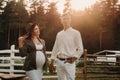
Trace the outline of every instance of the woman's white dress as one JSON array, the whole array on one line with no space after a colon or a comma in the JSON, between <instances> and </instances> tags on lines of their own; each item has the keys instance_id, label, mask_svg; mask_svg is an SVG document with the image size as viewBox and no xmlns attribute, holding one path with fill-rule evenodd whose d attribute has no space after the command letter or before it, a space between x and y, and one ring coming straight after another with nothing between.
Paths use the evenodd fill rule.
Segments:
<instances>
[{"instance_id":1,"label":"woman's white dress","mask_svg":"<svg viewBox=\"0 0 120 80\"><path fill-rule=\"evenodd\" d=\"M37 70L31 70L26 72L26 73L31 80L42 80L43 70L43 66L45 62L45 56L43 52L41 51L43 47L43 45L41 44L35 44L36 48L36 62Z\"/></svg>"}]
</instances>

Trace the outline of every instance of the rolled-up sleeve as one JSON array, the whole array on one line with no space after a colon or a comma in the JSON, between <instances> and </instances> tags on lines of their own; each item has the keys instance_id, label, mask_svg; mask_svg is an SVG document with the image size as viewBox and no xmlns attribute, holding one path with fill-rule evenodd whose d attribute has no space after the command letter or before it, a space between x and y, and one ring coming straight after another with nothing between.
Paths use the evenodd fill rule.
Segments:
<instances>
[{"instance_id":1,"label":"rolled-up sleeve","mask_svg":"<svg viewBox=\"0 0 120 80\"><path fill-rule=\"evenodd\" d=\"M27 56L27 44L25 40L23 47L19 48L19 52L21 57L23 57Z\"/></svg>"}]
</instances>

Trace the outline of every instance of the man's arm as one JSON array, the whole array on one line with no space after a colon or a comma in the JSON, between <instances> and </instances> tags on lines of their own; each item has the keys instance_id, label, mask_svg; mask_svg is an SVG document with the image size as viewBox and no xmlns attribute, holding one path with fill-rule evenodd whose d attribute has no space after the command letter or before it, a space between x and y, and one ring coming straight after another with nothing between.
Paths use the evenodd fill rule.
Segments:
<instances>
[{"instance_id":1,"label":"man's arm","mask_svg":"<svg viewBox=\"0 0 120 80\"><path fill-rule=\"evenodd\" d=\"M56 59L58 51L58 46L59 48L58 42L58 38L56 36L55 44L54 44L52 52L49 63L49 71L51 72L55 72L56 68L55 70L54 62Z\"/></svg>"},{"instance_id":2,"label":"man's arm","mask_svg":"<svg viewBox=\"0 0 120 80\"><path fill-rule=\"evenodd\" d=\"M58 37L56 37L55 43L53 47L52 53L50 59L52 60L56 60L59 47Z\"/></svg>"},{"instance_id":3,"label":"man's arm","mask_svg":"<svg viewBox=\"0 0 120 80\"><path fill-rule=\"evenodd\" d=\"M80 32L79 31L76 35L75 39L76 49L75 58L76 56L78 60L82 55L83 53L83 44Z\"/></svg>"}]
</instances>

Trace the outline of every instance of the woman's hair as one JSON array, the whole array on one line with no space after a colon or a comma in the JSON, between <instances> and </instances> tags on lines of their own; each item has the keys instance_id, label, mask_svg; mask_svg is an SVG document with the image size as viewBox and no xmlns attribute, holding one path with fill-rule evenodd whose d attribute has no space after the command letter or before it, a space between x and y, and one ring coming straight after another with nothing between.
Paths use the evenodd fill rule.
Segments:
<instances>
[{"instance_id":1,"label":"woman's hair","mask_svg":"<svg viewBox=\"0 0 120 80\"><path fill-rule=\"evenodd\" d=\"M39 26L37 25L39 24L33 23L29 29L29 34L28 38L31 38L32 37L32 33L34 30L35 26Z\"/></svg>"},{"instance_id":2,"label":"woman's hair","mask_svg":"<svg viewBox=\"0 0 120 80\"><path fill-rule=\"evenodd\" d=\"M34 23L28 23L25 28L26 32L29 33L30 29L33 24Z\"/></svg>"}]
</instances>

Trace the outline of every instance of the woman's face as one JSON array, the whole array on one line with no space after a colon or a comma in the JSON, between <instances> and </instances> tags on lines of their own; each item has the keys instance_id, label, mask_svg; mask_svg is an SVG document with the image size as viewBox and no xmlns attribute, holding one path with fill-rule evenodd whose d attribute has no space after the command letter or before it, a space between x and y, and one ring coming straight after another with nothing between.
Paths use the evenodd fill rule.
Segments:
<instances>
[{"instance_id":1,"label":"woman's face","mask_svg":"<svg viewBox=\"0 0 120 80\"><path fill-rule=\"evenodd\" d=\"M40 30L38 26L36 25L34 28L32 35L37 36L41 35L40 34Z\"/></svg>"}]
</instances>

